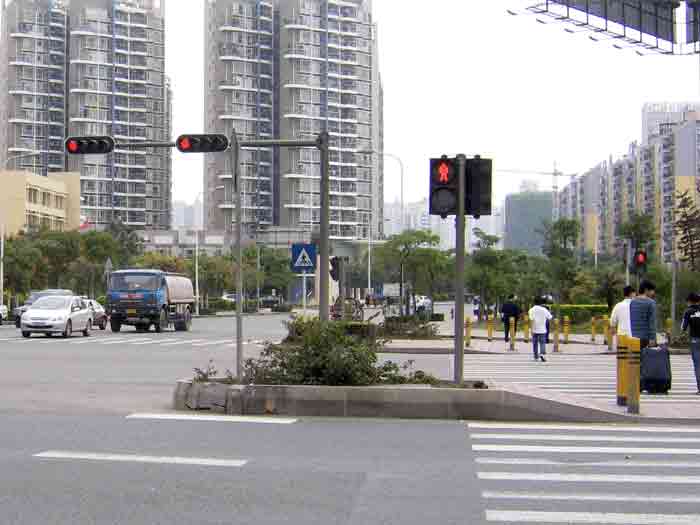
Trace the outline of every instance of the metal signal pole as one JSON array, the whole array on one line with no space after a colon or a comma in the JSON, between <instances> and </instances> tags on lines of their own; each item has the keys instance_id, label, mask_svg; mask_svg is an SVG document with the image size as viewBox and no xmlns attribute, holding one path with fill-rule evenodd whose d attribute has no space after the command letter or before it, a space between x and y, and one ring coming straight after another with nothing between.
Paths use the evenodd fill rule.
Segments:
<instances>
[{"instance_id":1,"label":"metal signal pole","mask_svg":"<svg viewBox=\"0 0 700 525\"><path fill-rule=\"evenodd\" d=\"M456 271L455 292L456 296L455 313L454 382L459 385L463 383L464 365L464 284L465 262L465 204L466 182L466 156L460 153L457 157L458 194L457 199L456 234Z\"/></svg>"}]
</instances>

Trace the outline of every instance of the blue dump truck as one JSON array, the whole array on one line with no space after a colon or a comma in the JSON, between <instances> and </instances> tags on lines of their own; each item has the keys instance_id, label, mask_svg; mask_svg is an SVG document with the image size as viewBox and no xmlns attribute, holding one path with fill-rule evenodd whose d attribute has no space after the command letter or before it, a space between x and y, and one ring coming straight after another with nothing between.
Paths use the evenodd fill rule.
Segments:
<instances>
[{"instance_id":1,"label":"blue dump truck","mask_svg":"<svg viewBox=\"0 0 700 525\"><path fill-rule=\"evenodd\" d=\"M157 332L161 332L173 324L176 331L190 331L192 322L192 315L195 299L191 280L185 276L168 273L158 270L131 269L112 272L110 278L107 299L107 313L110 317L111 330L118 333L123 325L135 326L138 331L148 331L152 324Z\"/></svg>"}]
</instances>

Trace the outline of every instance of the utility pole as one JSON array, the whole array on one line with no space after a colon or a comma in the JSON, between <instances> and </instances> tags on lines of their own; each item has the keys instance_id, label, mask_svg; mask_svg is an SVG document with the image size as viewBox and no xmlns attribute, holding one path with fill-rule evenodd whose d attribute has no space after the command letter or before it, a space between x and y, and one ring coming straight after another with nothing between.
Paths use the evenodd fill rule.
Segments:
<instances>
[{"instance_id":1,"label":"utility pole","mask_svg":"<svg viewBox=\"0 0 700 525\"><path fill-rule=\"evenodd\" d=\"M321 154L321 162L320 201L321 206L320 215L320 270L320 288L319 317L321 321L329 321L329 258L330 254L329 245L330 194L330 167L329 134L323 131L319 136L316 144Z\"/></svg>"},{"instance_id":2,"label":"utility pole","mask_svg":"<svg viewBox=\"0 0 700 525\"><path fill-rule=\"evenodd\" d=\"M0 226L0 306L4 305L4 250L5 230L5 226L4 221Z\"/></svg>"},{"instance_id":3,"label":"utility pole","mask_svg":"<svg viewBox=\"0 0 700 525\"><path fill-rule=\"evenodd\" d=\"M457 162L458 189L457 196L456 237L456 250L455 313L454 382L459 385L463 384L464 364L464 283L465 261L465 210L466 170L466 155L460 154L456 156Z\"/></svg>"},{"instance_id":4,"label":"utility pole","mask_svg":"<svg viewBox=\"0 0 700 525\"><path fill-rule=\"evenodd\" d=\"M232 127L230 150L230 157L235 197L236 219L236 243L235 250L238 267L237 276L236 327L236 375L238 380L242 381L243 353L242 337L243 333L243 270L242 229L242 187L239 175L238 163L239 153L239 144L235 128Z\"/></svg>"}]
</instances>

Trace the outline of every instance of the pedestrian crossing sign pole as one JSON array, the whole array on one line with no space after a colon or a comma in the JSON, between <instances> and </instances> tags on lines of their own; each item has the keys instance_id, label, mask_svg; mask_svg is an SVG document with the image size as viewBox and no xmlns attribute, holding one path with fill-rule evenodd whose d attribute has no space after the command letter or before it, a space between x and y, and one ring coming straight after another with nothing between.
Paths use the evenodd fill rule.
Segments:
<instances>
[{"instance_id":1,"label":"pedestrian crossing sign pole","mask_svg":"<svg viewBox=\"0 0 700 525\"><path fill-rule=\"evenodd\" d=\"M302 299L304 316L306 315L307 307L307 274L310 270L313 274L316 269L316 245L310 244L299 243L292 245L292 271L298 274L302 273Z\"/></svg>"}]
</instances>

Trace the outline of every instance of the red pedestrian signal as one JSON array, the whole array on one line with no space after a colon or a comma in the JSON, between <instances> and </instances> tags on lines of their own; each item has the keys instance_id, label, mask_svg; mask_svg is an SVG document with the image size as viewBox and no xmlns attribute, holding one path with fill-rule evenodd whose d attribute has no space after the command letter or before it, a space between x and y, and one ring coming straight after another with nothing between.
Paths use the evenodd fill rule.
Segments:
<instances>
[{"instance_id":1,"label":"red pedestrian signal","mask_svg":"<svg viewBox=\"0 0 700 525\"><path fill-rule=\"evenodd\" d=\"M635 252L633 259L633 264L635 269L637 273L645 271L647 265L648 259L646 251L642 250L639 250Z\"/></svg>"},{"instance_id":2,"label":"red pedestrian signal","mask_svg":"<svg viewBox=\"0 0 700 525\"><path fill-rule=\"evenodd\" d=\"M430 159L430 185L429 214L434 215L438 215L445 219L448 215L457 215L457 209L458 188L457 171L457 164L456 159L443 156L444 157Z\"/></svg>"},{"instance_id":3,"label":"red pedestrian signal","mask_svg":"<svg viewBox=\"0 0 700 525\"><path fill-rule=\"evenodd\" d=\"M70 154L82 155L89 154L107 154L112 152L116 146L113 138L109 136L87 136L85 137L68 137L65 142L65 149Z\"/></svg>"},{"instance_id":4,"label":"red pedestrian signal","mask_svg":"<svg viewBox=\"0 0 700 525\"><path fill-rule=\"evenodd\" d=\"M179 151L183 153L202 153L221 152L226 151L229 147L229 140L227 136L220 134L203 134L199 135L182 135L177 138L176 142L176 146Z\"/></svg>"}]
</instances>

